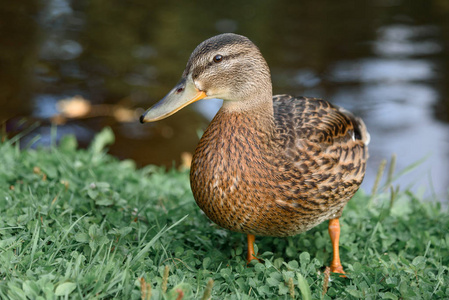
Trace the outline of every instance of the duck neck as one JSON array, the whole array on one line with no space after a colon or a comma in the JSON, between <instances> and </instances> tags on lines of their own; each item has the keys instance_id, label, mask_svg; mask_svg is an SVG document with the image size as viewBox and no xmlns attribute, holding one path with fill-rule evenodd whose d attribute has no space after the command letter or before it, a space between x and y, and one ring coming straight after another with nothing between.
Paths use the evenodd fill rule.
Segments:
<instances>
[{"instance_id":1,"label":"duck neck","mask_svg":"<svg viewBox=\"0 0 449 300\"><path fill-rule=\"evenodd\" d=\"M272 96L264 98L258 98L258 100L239 102L241 101L224 101L221 109L220 114L227 116L229 120L235 119L236 123L228 125L235 125L245 127L251 132L255 134L262 140L269 142L273 137L275 133L275 129Z\"/></svg>"}]
</instances>

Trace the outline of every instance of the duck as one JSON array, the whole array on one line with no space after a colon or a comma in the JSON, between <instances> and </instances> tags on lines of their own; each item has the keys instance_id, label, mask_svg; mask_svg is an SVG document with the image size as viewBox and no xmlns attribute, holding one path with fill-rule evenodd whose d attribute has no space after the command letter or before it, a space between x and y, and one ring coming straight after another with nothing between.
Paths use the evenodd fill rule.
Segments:
<instances>
[{"instance_id":1,"label":"duck","mask_svg":"<svg viewBox=\"0 0 449 300\"><path fill-rule=\"evenodd\" d=\"M232 33L226 33L209 38L198 45L191 54L180 80L166 96L142 114L140 118L141 123L152 122L167 118L188 105L202 99L223 99L223 104L203 134L193 155L190 172L190 182L193 195L197 204L209 219L223 228L246 234L248 243L247 262L258 259L254 249L255 236L285 237L300 234L329 219L328 228L333 250L330 272L344 274L339 252L340 225L339 220L345 206L357 191L364 177L368 155L369 134L363 120L350 112L323 99L285 95L273 95L270 69L259 48L247 37Z\"/></svg>"}]
</instances>

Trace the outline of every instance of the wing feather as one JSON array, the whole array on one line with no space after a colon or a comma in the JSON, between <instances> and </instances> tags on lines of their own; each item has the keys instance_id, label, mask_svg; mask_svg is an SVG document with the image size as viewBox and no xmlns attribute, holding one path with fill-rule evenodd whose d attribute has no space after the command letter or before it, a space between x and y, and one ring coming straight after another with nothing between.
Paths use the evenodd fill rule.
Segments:
<instances>
[{"instance_id":1,"label":"wing feather","mask_svg":"<svg viewBox=\"0 0 449 300\"><path fill-rule=\"evenodd\" d=\"M297 193L299 189L309 194L311 200L321 204L323 209L329 208L330 203L341 204L346 203L353 195L358 188L364 176L366 163L368 157L367 146L369 142L369 135L362 120L346 110L321 99L301 97L294 97L286 95L278 95L273 98L277 137L289 165L285 167L292 173L296 173L298 180L288 187ZM287 187L284 191L285 200L296 202L304 200L295 198Z\"/></svg>"}]
</instances>

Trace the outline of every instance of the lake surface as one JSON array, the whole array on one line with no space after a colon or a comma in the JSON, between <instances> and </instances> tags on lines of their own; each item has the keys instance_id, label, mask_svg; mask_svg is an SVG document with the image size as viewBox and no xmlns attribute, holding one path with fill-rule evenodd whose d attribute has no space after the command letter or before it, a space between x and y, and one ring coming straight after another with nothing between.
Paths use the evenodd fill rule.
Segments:
<instances>
[{"instance_id":1,"label":"lake surface","mask_svg":"<svg viewBox=\"0 0 449 300\"><path fill-rule=\"evenodd\" d=\"M10 2L0 7L0 119L9 136L22 132L28 133L21 139L21 146L50 145L52 124L57 122L57 138L69 133L77 135L80 145L88 145L95 133L108 125L115 131L116 141L109 151L121 159L132 158L141 166L149 163L170 166L181 163L182 152L193 152L201 133L220 106L220 100L201 101L165 120L152 124L141 125L136 119L142 112L165 95L179 79L191 52L202 40L223 32L234 32L247 36L258 45L271 68L274 92L323 98L352 111L363 118L371 134L369 165L363 187L370 192L380 161L397 153L397 169L401 170L425 157L425 161L413 171L400 177L395 183L404 188L411 185L416 189L424 187L428 196L435 192L441 201L448 200L449 170L449 2L444 0L318 1L231 1L221 2L197 1L190 3L178 1L75 1L59 0L41 1L23 0ZM59 101L78 95L89 101L90 113L75 119L57 118Z\"/></svg>"}]
</instances>

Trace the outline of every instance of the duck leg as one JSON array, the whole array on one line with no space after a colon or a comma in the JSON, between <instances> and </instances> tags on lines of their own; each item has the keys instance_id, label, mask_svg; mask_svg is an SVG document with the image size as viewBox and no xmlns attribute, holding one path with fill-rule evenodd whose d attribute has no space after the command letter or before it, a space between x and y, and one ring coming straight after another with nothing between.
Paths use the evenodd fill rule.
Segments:
<instances>
[{"instance_id":1,"label":"duck leg","mask_svg":"<svg viewBox=\"0 0 449 300\"><path fill-rule=\"evenodd\" d=\"M337 218L329 220L328 231L331 239L333 251L333 258L330 267L331 272L344 274L343 268L341 264L339 252L339 246L340 228L339 219Z\"/></svg>"},{"instance_id":2,"label":"duck leg","mask_svg":"<svg viewBox=\"0 0 449 300\"><path fill-rule=\"evenodd\" d=\"M256 256L254 249L255 236L251 234L247 234L248 251L247 252L247 264L249 264L253 259L260 260L255 257L255 254Z\"/></svg>"}]
</instances>

